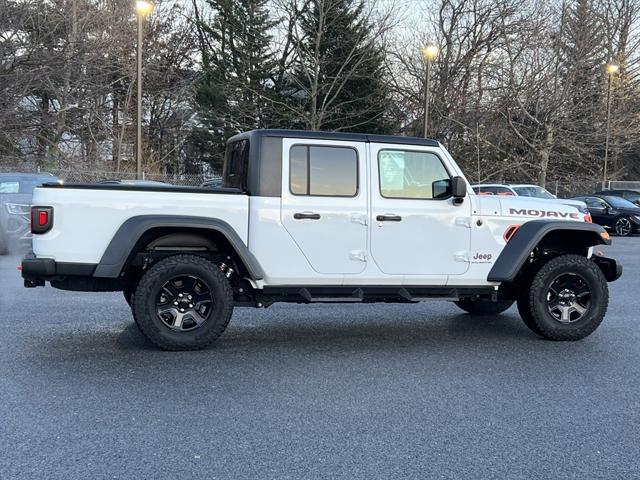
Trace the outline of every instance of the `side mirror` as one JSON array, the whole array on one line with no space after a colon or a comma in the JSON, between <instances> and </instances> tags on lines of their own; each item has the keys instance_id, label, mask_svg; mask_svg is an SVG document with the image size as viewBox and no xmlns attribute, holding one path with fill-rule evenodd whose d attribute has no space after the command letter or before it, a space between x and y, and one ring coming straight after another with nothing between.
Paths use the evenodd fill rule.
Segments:
<instances>
[{"instance_id":1,"label":"side mirror","mask_svg":"<svg viewBox=\"0 0 640 480\"><path fill-rule=\"evenodd\" d=\"M467 191L467 185L465 180L461 176L456 176L451 179L451 192L452 196L456 199L461 199L466 197Z\"/></svg>"},{"instance_id":2,"label":"side mirror","mask_svg":"<svg viewBox=\"0 0 640 480\"><path fill-rule=\"evenodd\" d=\"M446 179L439 180L432 182L432 198L437 199L447 198L450 196L451 188L451 180L448 178Z\"/></svg>"}]
</instances>

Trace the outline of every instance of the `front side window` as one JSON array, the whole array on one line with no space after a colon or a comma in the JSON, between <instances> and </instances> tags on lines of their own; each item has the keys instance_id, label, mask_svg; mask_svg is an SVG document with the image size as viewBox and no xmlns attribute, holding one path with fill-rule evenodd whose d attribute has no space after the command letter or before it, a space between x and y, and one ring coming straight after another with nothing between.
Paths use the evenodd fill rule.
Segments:
<instances>
[{"instance_id":1,"label":"front side window","mask_svg":"<svg viewBox=\"0 0 640 480\"><path fill-rule=\"evenodd\" d=\"M332 147L301 145L291 147L290 154L290 192L295 195L352 197L358 193L358 158L355 150L347 147Z\"/></svg>"},{"instance_id":2,"label":"front side window","mask_svg":"<svg viewBox=\"0 0 640 480\"><path fill-rule=\"evenodd\" d=\"M227 188L236 188L246 192L247 184L247 177L249 158L249 140L245 139L228 144L225 154L225 161L223 175L223 186Z\"/></svg>"},{"instance_id":3,"label":"front side window","mask_svg":"<svg viewBox=\"0 0 640 480\"><path fill-rule=\"evenodd\" d=\"M447 198L451 195L450 176L438 156L432 153L426 152L395 150L380 150L378 157L378 161L380 184L380 192L383 197L388 198L421 199L438 199Z\"/></svg>"},{"instance_id":4,"label":"front side window","mask_svg":"<svg viewBox=\"0 0 640 480\"><path fill-rule=\"evenodd\" d=\"M605 206L604 202L597 198L593 197L586 197L584 200L588 207L595 208L605 208Z\"/></svg>"}]
</instances>

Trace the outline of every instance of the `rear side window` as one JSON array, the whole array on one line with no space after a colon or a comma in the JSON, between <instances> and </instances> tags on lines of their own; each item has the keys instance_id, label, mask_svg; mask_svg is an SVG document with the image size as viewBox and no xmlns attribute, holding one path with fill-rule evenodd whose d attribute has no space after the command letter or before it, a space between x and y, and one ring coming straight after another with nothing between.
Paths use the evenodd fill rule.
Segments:
<instances>
[{"instance_id":1,"label":"rear side window","mask_svg":"<svg viewBox=\"0 0 640 480\"><path fill-rule=\"evenodd\" d=\"M438 156L432 153L426 152L395 150L380 150L378 160L381 195L386 198L411 199L438 199L450 197L450 176Z\"/></svg>"},{"instance_id":2,"label":"rear side window","mask_svg":"<svg viewBox=\"0 0 640 480\"><path fill-rule=\"evenodd\" d=\"M223 175L223 186L227 188L236 188L246 192L247 186L247 176L249 160L249 139L244 139L228 144L225 154L225 161Z\"/></svg>"},{"instance_id":3,"label":"rear side window","mask_svg":"<svg viewBox=\"0 0 640 480\"><path fill-rule=\"evenodd\" d=\"M358 194L358 160L357 153L354 149L346 147L332 147L301 145L291 147L290 154L290 190L293 195L350 197Z\"/></svg>"}]
</instances>

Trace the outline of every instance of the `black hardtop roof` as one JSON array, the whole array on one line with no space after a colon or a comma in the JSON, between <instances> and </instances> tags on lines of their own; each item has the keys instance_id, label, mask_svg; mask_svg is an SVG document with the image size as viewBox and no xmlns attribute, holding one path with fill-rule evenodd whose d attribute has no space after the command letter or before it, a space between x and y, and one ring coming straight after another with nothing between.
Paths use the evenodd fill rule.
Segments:
<instances>
[{"instance_id":1,"label":"black hardtop roof","mask_svg":"<svg viewBox=\"0 0 640 480\"><path fill-rule=\"evenodd\" d=\"M343 141L354 141L370 143L380 143L410 145L427 146L439 146L438 142L432 139L427 139L415 137L384 135L355 133L320 131L291 130L285 129L260 129L241 133L233 136L227 140L227 144L233 142L244 139L252 139L260 137L294 138L309 139L317 139Z\"/></svg>"}]
</instances>

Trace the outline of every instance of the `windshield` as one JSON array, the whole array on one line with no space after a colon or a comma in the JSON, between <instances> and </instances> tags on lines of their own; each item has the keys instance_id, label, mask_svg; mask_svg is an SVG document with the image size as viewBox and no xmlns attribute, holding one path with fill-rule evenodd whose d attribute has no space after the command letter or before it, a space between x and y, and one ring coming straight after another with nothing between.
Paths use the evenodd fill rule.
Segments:
<instances>
[{"instance_id":1,"label":"windshield","mask_svg":"<svg viewBox=\"0 0 640 480\"><path fill-rule=\"evenodd\" d=\"M548 199L552 199L556 198L553 195L543 188L538 186L521 186L517 187L512 187L515 192L520 196L532 197L539 198Z\"/></svg>"},{"instance_id":2,"label":"windshield","mask_svg":"<svg viewBox=\"0 0 640 480\"><path fill-rule=\"evenodd\" d=\"M0 179L0 194L32 194L34 189L44 183L59 182L57 178L53 177L39 178L28 178L28 179L17 177L5 177Z\"/></svg>"},{"instance_id":3,"label":"windshield","mask_svg":"<svg viewBox=\"0 0 640 480\"><path fill-rule=\"evenodd\" d=\"M631 202L622 198L618 197L608 196L603 197L606 201L608 203L612 206L616 208L628 208L637 209L638 206Z\"/></svg>"}]
</instances>

